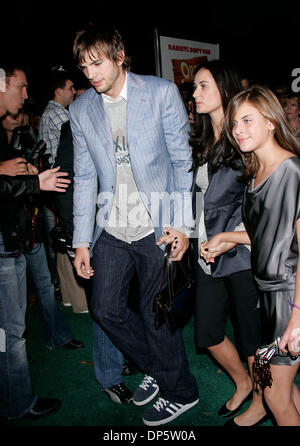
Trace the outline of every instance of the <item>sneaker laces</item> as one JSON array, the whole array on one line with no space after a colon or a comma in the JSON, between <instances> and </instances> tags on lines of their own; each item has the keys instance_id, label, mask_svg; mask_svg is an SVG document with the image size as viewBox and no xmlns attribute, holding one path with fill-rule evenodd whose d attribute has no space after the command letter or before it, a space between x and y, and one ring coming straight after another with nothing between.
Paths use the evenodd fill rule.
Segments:
<instances>
[{"instance_id":1,"label":"sneaker laces","mask_svg":"<svg viewBox=\"0 0 300 446\"><path fill-rule=\"evenodd\" d=\"M144 390L146 391L155 381L151 376L147 375L145 375L143 380L139 386L140 387Z\"/></svg>"},{"instance_id":2,"label":"sneaker laces","mask_svg":"<svg viewBox=\"0 0 300 446\"><path fill-rule=\"evenodd\" d=\"M161 411L159 410L163 409L171 403L169 401L164 399L161 396L154 405L153 403L153 407L158 411Z\"/></svg>"},{"instance_id":3,"label":"sneaker laces","mask_svg":"<svg viewBox=\"0 0 300 446\"><path fill-rule=\"evenodd\" d=\"M170 412L169 408L173 408L171 409L177 411L183 406L183 404L177 403L173 403L169 401L164 399L165 398L160 397L154 405L153 403L153 406L159 413L160 411L165 409Z\"/></svg>"}]
</instances>

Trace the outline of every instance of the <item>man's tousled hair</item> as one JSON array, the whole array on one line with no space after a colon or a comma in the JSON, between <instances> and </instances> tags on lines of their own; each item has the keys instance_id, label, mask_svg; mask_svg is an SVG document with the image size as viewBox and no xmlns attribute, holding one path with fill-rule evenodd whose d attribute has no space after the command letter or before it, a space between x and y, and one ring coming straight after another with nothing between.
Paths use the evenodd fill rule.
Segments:
<instances>
[{"instance_id":1,"label":"man's tousled hair","mask_svg":"<svg viewBox=\"0 0 300 446\"><path fill-rule=\"evenodd\" d=\"M88 54L90 58L96 60L99 56L103 55L116 64L120 59L121 51L125 56L122 66L126 72L130 69L130 62L129 57L125 55L125 47L120 33L115 29L105 29L102 27L94 24L90 24L77 32L73 46L73 56L79 66L85 62L86 55Z\"/></svg>"}]
</instances>

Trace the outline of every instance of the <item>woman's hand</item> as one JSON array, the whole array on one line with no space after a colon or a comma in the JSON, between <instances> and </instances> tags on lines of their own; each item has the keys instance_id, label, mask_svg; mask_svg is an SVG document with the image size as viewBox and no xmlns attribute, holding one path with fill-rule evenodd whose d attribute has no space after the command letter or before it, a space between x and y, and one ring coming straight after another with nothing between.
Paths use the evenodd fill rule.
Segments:
<instances>
[{"instance_id":1,"label":"woman's hand","mask_svg":"<svg viewBox=\"0 0 300 446\"><path fill-rule=\"evenodd\" d=\"M226 233L220 233L213 236L208 242L203 242L200 246L200 254L204 259L207 263L215 263L215 257L219 256L224 253L236 246L236 243L227 241L224 238Z\"/></svg>"},{"instance_id":2,"label":"woman's hand","mask_svg":"<svg viewBox=\"0 0 300 446\"><path fill-rule=\"evenodd\" d=\"M184 233L174 229L170 228L164 228L164 232L162 236L158 239L156 244L159 246L164 243L167 244L172 244L172 261L180 261L188 248L189 244L189 240Z\"/></svg>"},{"instance_id":3,"label":"woman's hand","mask_svg":"<svg viewBox=\"0 0 300 446\"><path fill-rule=\"evenodd\" d=\"M294 308L292 311L291 317L288 323L284 333L280 340L279 347L283 352L288 353L292 356L298 356L300 353L300 310ZM298 311L299 314L295 313Z\"/></svg>"}]
</instances>

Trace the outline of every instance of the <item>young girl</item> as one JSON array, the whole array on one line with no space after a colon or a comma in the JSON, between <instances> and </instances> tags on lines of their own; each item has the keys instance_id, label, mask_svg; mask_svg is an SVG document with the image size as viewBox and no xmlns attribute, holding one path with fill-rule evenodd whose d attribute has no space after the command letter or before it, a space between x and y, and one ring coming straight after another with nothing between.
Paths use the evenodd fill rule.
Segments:
<instances>
[{"instance_id":1,"label":"young girl","mask_svg":"<svg viewBox=\"0 0 300 446\"><path fill-rule=\"evenodd\" d=\"M258 295L251 271L250 253L248 248L241 245L218 259L214 265L206 265L199 255L199 247L204 240L221 231L234 231L243 223L241 209L245 185L236 179L241 175L242 166L241 157L227 141L224 128L225 111L231 98L242 89L241 80L236 70L221 59L207 62L195 71L194 84L194 96L196 105L197 119L194 128L194 136L191 141L193 148L194 185L193 190L194 212L199 223L196 236L193 240L195 256L196 274L196 313L195 317L197 343L199 348L207 348L214 358L227 372L232 379L236 388L232 396L224 402L218 413L226 419L237 415L236 420L241 425L252 426L265 420L265 409L262 404L262 398L254 391L252 405L244 412L239 414L246 399L252 397L252 381L241 360L239 352L247 359L250 372L255 353L260 344L260 317L257 309ZM229 306L235 313L234 325L239 351L226 335L226 323L229 316ZM226 158L229 152L232 159Z\"/></svg>"},{"instance_id":2,"label":"young girl","mask_svg":"<svg viewBox=\"0 0 300 446\"><path fill-rule=\"evenodd\" d=\"M201 246L201 254L207 262L214 262L214 258L240 244L251 244L252 262L252 270L258 286L261 292L260 303L263 320L263 344L269 344L280 336L279 351L272 357L270 369L273 381L271 386L264 389L264 397L275 418L278 425L300 425L300 395L294 381L299 366L300 342L300 270L298 266L300 239L300 164L298 144L290 128L283 111L275 95L265 87L254 86L249 89L236 95L229 104L226 115L225 124L227 135L231 142L241 154L245 167L244 179L248 181L243 204L243 220L247 231L235 232L223 232L216 235Z\"/></svg>"}]
</instances>

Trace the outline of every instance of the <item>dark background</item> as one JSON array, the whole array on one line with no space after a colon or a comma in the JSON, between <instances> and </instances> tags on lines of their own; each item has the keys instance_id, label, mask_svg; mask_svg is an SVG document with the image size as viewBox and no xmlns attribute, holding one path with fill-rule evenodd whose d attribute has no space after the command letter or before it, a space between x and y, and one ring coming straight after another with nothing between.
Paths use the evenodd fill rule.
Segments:
<instances>
[{"instance_id":1,"label":"dark background","mask_svg":"<svg viewBox=\"0 0 300 446\"><path fill-rule=\"evenodd\" d=\"M284 83L290 85L293 79L292 70L300 66L299 36L300 32L300 2L285 1L280 3L259 1L219 2L212 0L193 2L142 2L136 3L92 2L77 3L61 2L11 3L7 0L0 8L1 19L0 38L1 57L8 58L26 63L29 67L31 91L36 95L42 94L49 68L55 64L73 68L72 51L72 43L76 30L88 22L99 22L115 26L122 34L127 50L132 59L132 71L142 74L155 74L154 29L158 29L161 35L220 44L220 57L233 62L242 73L253 81L272 85Z\"/></svg>"}]
</instances>

